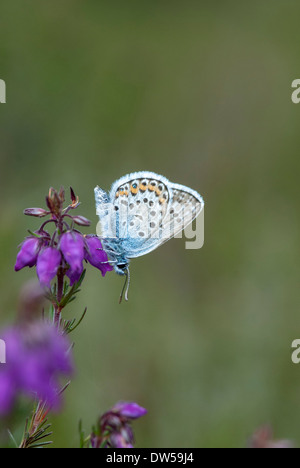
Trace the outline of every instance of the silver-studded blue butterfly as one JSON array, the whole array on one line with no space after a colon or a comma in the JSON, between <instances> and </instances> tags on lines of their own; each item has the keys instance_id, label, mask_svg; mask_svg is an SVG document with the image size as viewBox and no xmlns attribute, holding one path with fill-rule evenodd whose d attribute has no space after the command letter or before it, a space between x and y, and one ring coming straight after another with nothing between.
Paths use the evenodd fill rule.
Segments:
<instances>
[{"instance_id":1,"label":"silver-studded blue butterfly","mask_svg":"<svg viewBox=\"0 0 300 468\"><path fill-rule=\"evenodd\" d=\"M107 254L110 262L118 274L127 276L129 281L129 263L130 259L144 255L154 250L186 228L201 212L204 206L203 198L195 191L182 185L172 183L163 176L147 171L143 171L127 175L113 183L109 195L99 187L95 188L96 207L100 220L99 228L97 233L101 238L103 248ZM125 297L127 301L127 289Z\"/></svg>"}]
</instances>

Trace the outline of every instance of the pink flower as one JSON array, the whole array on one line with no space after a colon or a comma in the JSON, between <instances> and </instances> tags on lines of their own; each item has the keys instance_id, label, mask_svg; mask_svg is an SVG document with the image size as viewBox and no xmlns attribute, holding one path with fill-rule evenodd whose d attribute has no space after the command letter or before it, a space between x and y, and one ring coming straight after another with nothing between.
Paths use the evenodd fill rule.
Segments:
<instances>
[{"instance_id":1,"label":"pink flower","mask_svg":"<svg viewBox=\"0 0 300 468\"><path fill-rule=\"evenodd\" d=\"M58 409L60 402L60 397L59 393L60 387L59 377L63 375L68 376L72 375L73 364L70 352L70 344L66 337L60 334L57 329L50 325L42 322L32 323L25 328L14 327L7 330L1 334L6 344L6 364L0 367L0 414L7 414L11 410L15 400L19 395L24 394L32 398L38 397L50 406Z\"/></svg>"},{"instance_id":2,"label":"pink flower","mask_svg":"<svg viewBox=\"0 0 300 468\"><path fill-rule=\"evenodd\" d=\"M15 271L19 271L25 267L32 267L36 265L37 260L40 247L40 240L36 237L29 237L21 244L21 248L17 256L15 267Z\"/></svg>"},{"instance_id":3,"label":"pink flower","mask_svg":"<svg viewBox=\"0 0 300 468\"><path fill-rule=\"evenodd\" d=\"M109 264L107 255L103 248L100 240L97 236L93 235L88 235L85 237L86 245L85 258L91 265L100 270L103 276L105 276L107 272L112 271L113 267Z\"/></svg>"},{"instance_id":4,"label":"pink flower","mask_svg":"<svg viewBox=\"0 0 300 468\"><path fill-rule=\"evenodd\" d=\"M91 443L93 448L98 448L102 447L109 448L133 448L134 440L134 435L131 426L131 421L143 416L147 413L146 409L133 402L119 402L110 410L101 416L99 424L99 436L93 433L91 436Z\"/></svg>"},{"instance_id":5,"label":"pink flower","mask_svg":"<svg viewBox=\"0 0 300 468\"><path fill-rule=\"evenodd\" d=\"M59 267L62 259L61 253L56 249L52 247L47 247L39 254L37 262L37 274L41 285L50 288L52 279L56 276Z\"/></svg>"},{"instance_id":6,"label":"pink flower","mask_svg":"<svg viewBox=\"0 0 300 468\"><path fill-rule=\"evenodd\" d=\"M68 271L67 270L67 275L70 279L70 284L72 285L79 280L82 274L83 270L84 248L84 240L83 236L79 233L74 231L73 232L69 231L62 235L60 242L60 249L63 255L66 262L70 267Z\"/></svg>"},{"instance_id":7,"label":"pink flower","mask_svg":"<svg viewBox=\"0 0 300 468\"><path fill-rule=\"evenodd\" d=\"M123 417L130 419L136 419L143 416L147 414L147 410L136 403L132 402L119 402L114 406L112 410L118 413Z\"/></svg>"}]
</instances>

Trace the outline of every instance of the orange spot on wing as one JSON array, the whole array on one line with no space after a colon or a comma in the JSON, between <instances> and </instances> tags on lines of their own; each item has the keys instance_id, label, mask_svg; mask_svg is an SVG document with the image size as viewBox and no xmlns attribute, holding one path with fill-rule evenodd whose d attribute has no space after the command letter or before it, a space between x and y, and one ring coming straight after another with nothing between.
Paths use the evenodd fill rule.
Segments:
<instances>
[{"instance_id":1,"label":"orange spot on wing","mask_svg":"<svg viewBox=\"0 0 300 468\"><path fill-rule=\"evenodd\" d=\"M148 186L144 186L143 184L140 184L139 187L141 191L145 192L147 190Z\"/></svg>"},{"instance_id":2,"label":"orange spot on wing","mask_svg":"<svg viewBox=\"0 0 300 468\"><path fill-rule=\"evenodd\" d=\"M139 192L139 188L137 187L138 188L133 188L133 186L131 186L130 190L133 195L134 193L134 195L138 193Z\"/></svg>"}]
</instances>

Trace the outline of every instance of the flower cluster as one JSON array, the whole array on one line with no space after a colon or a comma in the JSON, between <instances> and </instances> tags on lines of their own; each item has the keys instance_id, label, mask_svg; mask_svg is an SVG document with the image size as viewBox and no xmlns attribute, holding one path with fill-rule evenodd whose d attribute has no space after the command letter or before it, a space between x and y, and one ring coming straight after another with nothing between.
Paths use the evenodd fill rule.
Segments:
<instances>
[{"instance_id":1,"label":"flower cluster","mask_svg":"<svg viewBox=\"0 0 300 468\"><path fill-rule=\"evenodd\" d=\"M40 218L48 216L51 218L44 222L39 229L26 238L20 247L15 266L15 271L19 271L25 267L36 267L37 274L41 285L50 289L52 281L60 272L62 276L67 275L70 281L70 286L78 282L83 272L83 261L89 262L91 265L100 270L103 276L109 271L113 269L109 263L107 256L98 237L94 235L84 235L74 227L76 225L89 227L91 222L82 216L69 214L81 204L71 188L71 203L68 207L64 209L65 194L63 188L58 192L51 188L46 199L48 210L40 208L30 208L25 210L23 214ZM54 225L54 233L51 235L47 229L50 223Z\"/></svg>"},{"instance_id":2,"label":"flower cluster","mask_svg":"<svg viewBox=\"0 0 300 468\"><path fill-rule=\"evenodd\" d=\"M59 387L60 385L59 380L61 376L70 376L72 373L73 365L70 350L70 344L66 337L61 334L55 327L50 325L45 322L38 321L29 323L22 327L12 327L1 334L6 344L6 357L7 363L0 367L0 414L6 414L11 410L17 395L22 394L39 399L46 403L48 407L58 408L60 403Z\"/></svg>"},{"instance_id":3,"label":"flower cluster","mask_svg":"<svg viewBox=\"0 0 300 468\"><path fill-rule=\"evenodd\" d=\"M120 402L107 412L100 418L98 430L92 434L90 439L92 448L133 448L134 440L133 432L130 424L132 420L138 419L146 414L147 410L133 402Z\"/></svg>"},{"instance_id":4,"label":"flower cluster","mask_svg":"<svg viewBox=\"0 0 300 468\"><path fill-rule=\"evenodd\" d=\"M82 216L74 215L73 211L79 206L79 201L71 188L71 203L64 209L65 193L62 187L59 192L51 188L46 199L47 209L31 208L24 211L25 215L41 218L48 217L36 231L29 231L29 235L20 246L15 266L16 272L26 267L35 267L39 281L31 282L24 287L20 295L18 324L1 333L5 346L6 364L0 366L0 415L7 416L14 408L19 395L24 395L36 400L32 416L26 422L20 448L44 447L52 442L44 439L51 435L49 431L51 424L47 424L47 416L51 409L59 409L63 392L69 384L62 387L61 378L69 377L73 372L72 347L67 337L81 322L87 311L86 307L80 319L67 319L63 318L63 309L77 296L84 278L84 262L89 263L104 275L113 269L97 235L84 235L78 230L78 226L89 227L91 222ZM81 432L81 446L97 448L133 448L134 438L131 422L147 413L145 409L134 403L120 402L102 416L92 434L86 439ZM46 300L50 301L49 313L46 309Z\"/></svg>"}]
</instances>

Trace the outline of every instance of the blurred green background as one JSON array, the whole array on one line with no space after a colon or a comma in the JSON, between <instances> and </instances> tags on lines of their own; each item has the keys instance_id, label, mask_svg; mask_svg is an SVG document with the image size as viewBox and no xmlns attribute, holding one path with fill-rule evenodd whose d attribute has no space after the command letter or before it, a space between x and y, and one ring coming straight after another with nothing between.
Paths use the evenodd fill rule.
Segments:
<instances>
[{"instance_id":1,"label":"blurred green background","mask_svg":"<svg viewBox=\"0 0 300 468\"><path fill-rule=\"evenodd\" d=\"M87 432L100 414L119 400L133 400L150 410L147 416L134 424L137 447L243 447L255 429L266 422L273 425L276 437L290 438L300 444L300 368L291 363L291 342L300 336L299 299L299 185L300 107L291 102L291 82L299 76L299 2L290 0L228 1L133 1L63 0L56 2L2 0L0 7L0 77L7 83L7 104L0 106L0 180L1 194L0 263L1 325L15 320L18 291L23 283L34 276L33 269L16 274L13 270L17 248L29 228L36 229L40 222L22 215L23 208L43 205L49 186L72 185L82 202L80 213L93 220L93 227L85 232L94 232L97 221L93 193L95 184L108 189L114 180L135 170L151 170L200 191L205 200L205 245L202 250L185 250L184 240L173 240L157 251L133 262L130 302L117 305L123 280L111 273L104 279L91 267L79 298L66 312L66 318L78 317L86 305L89 311L81 327L74 334L77 374L66 394L63 414L52 417L55 447L77 446L79 418Z\"/></svg>"}]
</instances>

